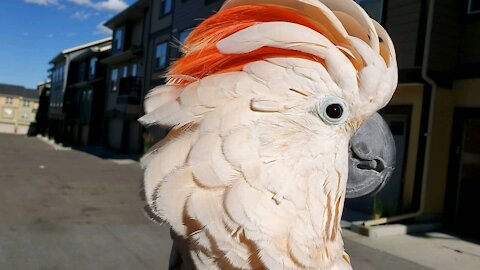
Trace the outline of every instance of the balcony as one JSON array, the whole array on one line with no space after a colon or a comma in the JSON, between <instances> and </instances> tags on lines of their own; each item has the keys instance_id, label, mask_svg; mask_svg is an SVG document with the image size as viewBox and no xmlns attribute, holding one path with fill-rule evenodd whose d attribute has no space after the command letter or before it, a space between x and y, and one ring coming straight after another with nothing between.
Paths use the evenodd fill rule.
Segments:
<instances>
[{"instance_id":1,"label":"balcony","mask_svg":"<svg viewBox=\"0 0 480 270\"><path fill-rule=\"evenodd\" d=\"M140 105L142 88L142 81L140 77L127 77L125 78L121 78L119 82L119 87L118 91L117 104L134 105Z\"/></svg>"}]
</instances>

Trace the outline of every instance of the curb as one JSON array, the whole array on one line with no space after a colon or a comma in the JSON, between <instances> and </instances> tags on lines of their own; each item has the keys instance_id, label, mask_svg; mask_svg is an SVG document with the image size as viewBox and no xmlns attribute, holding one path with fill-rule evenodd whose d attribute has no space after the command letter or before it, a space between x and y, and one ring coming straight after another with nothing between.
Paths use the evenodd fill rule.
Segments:
<instances>
[{"instance_id":1,"label":"curb","mask_svg":"<svg viewBox=\"0 0 480 270\"><path fill-rule=\"evenodd\" d=\"M353 222L349 229L354 232L371 238L375 238L388 236L403 235L407 234L427 232L437 230L442 228L444 226L440 223L430 223L404 224L391 224L379 225L367 227L362 224L362 222Z\"/></svg>"},{"instance_id":2,"label":"curb","mask_svg":"<svg viewBox=\"0 0 480 270\"><path fill-rule=\"evenodd\" d=\"M72 149L71 147L65 147L61 145L55 143L55 141L46 137L39 135L37 135L36 138L37 138L45 143L49 145L57 151L68 151Z\"/></svg>"}]
</instances>

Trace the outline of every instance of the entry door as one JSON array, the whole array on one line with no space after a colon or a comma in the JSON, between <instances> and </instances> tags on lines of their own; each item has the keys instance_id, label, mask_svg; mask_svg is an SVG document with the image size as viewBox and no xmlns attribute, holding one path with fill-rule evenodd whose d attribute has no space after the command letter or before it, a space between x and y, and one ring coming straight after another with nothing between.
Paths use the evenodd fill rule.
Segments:
<instances>
[{"instance_id":1,"label":"entry door","mask_svg":"<svg viewBox=\"0 0 480 270\"><path fill-rule=\"evenodd\" d=\"M454 125L452 135L449 175L449 181L446 193L446 211L448 222L458 228L459 232L475 236L480 236L480 220L478 217L480 214L479 202L480 190L480 109L456 109L455 114Z\"/></svg>"}]
</instances>

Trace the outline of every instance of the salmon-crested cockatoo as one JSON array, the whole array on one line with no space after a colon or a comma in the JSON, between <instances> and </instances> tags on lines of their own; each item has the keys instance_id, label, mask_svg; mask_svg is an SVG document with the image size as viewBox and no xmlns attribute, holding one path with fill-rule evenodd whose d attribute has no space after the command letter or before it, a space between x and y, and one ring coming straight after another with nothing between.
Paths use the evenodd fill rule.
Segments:
<instances>
[{"instance_id":1,"label":"salmon-crested cockatoo","mask_svg":"<svg viewBox=\"0 0 480 270\"><path fill-rule=\"evenodd\" d=\"M319 269L337 270L351 269L349 258L344 250L340 224L346 191L348 172L348 148L351 135L377 111L389 102L397 85L397 68L394 47L386 31L352 0L230 0L225 3L220 11L200 24L188 37L183 47L184 55L170 67L166 84L150 91L145 98L146 115L139 120L146 126L155 125L171 128L169 134L142 159L146 200L152 213L169 224L182 243L184 269Z\"/></svg>"}]
</instances>

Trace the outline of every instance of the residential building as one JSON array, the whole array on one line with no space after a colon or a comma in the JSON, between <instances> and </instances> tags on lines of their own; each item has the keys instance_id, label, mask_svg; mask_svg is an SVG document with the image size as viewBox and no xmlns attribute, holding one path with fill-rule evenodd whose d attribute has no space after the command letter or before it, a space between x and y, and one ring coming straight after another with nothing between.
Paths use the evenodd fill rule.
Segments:
<instances>
[{"instance_id":1,"label":"residential building","mask_svg":"<svg viewBox=\"0 0 480 270\"><path fill-rule=\"evenodd\" d=\"M174 59L175 59L181 56L180 47L188 35L196 26L219 10L224 1L222 0L209 0L195 1L175 0L171 0L175 2L172 29L172 35L176 44L170 55Z\"/></svg>"},{"instance_id":2,"label":"residential building","mask_svg":"<svg viewBox=\"0 0 480 270\"><path fill-rule=\"evenodd\" d=\"M139 0L128 8L106 22L104 25L113 30L113 34L111 56L101 61L108 66L108 77L105 111L105 119L104 142L107 147L118 151L132 153L139 153L143 151L143 141L142 139L143 129L137 120L142 114L142 96L144 92L145 62L145 57L147 34L146 28L149 23L149 19L150 0Z\"/></svg>"},{"instance_id":3,"label":"residential building","mask_svg":"<svg viewBox=\"0 0 480 270\"><path fill-rule=\"evenodd\" d=\"M104 43L110 40L110 38L103 39L75 47L67 49L61 52L50 61L51 66L50 73L51 84L50 95L50 104L48 112L49 124L49 128L48 136L54 138L56 142L69 143L68 137L70 125L67 125L65 114L65 101L69 101L64 97L68 86L69 70L72 60L89 50L92 47L94 47Z\"/></svg>"},{"instance_id":4,"label":"residential building","mask_svg":"<svg viewBox=\"0 0 480 270\"><path fill-rule=\"evenodd\" d=\"M101 42L84 49L81 54L72 57L68 73L67 87L65 92L64 101L64 109L67 128L65 142L75 145L100 145L102 140L104 121L104 116L105 96L107 87L106 72L106 66L100 61L109 56L111 45L111 39L106 39Z\"/></svg>"},{"instance_id":5,"label":"residential building","mask_svg":"<svg viewBox=\"0 0 480 270\"><path fill-rule=\"evenodd\" d=\"M48 113L50 101L50 96L51 82L47 81L37 85L37 90L39 97L39 104L37 112L35 117L36 123L36 128L35 133L45 136L47 135L48 125Z\"/></svg>"},{"instance_id":6,"label":"residential building","mask_svg":"<svg viewBox=\"0 0 480 270\"><path fill-rule=\"evenodd\" d=\"M397 174L387 186L386 191L377 196L377 211L390 222L403 220L432 221L441 221L464 233L480 234L477 229L480 225L475 216L478 212L475 192L480 189L480 95L480 30L480 1L476 0L359 0L360 5L369 5L390 34L396 46L399 70L399 86L389 105L381 113L390 125L397 144ZM348 206L363 205L358 201L352 201Z\"/></svg>"},{"instance_id":7,"label":"residential building","mask_svg":"<svg viewBox=\"0 0 480 270\"><path fill-rule=\"evenodd\" d=\"M0 133L23 134L27 134L31 124L35 121L35 117L38 107L38 92L32 89L27 89L21 86L4 84L0 84Z\"/></svg>"},{"instance_id":8,"label":"residential building","mask_svg":"<svg viewBox=\"0 0 480 270\"><path fill-rule=\"evenodd\" d=\"M148 33L147 49L145 57L146 57L145 87L147 91L165 82L164 79L165 71L173 57L172 52L172 46L173 42L171 38L172 36L172 24L175 10L175 0L162 0L160 1L150 0L150 7L146 32Z\"/></svg>"}]
</instances>

